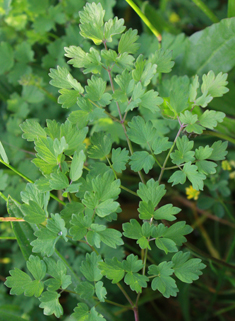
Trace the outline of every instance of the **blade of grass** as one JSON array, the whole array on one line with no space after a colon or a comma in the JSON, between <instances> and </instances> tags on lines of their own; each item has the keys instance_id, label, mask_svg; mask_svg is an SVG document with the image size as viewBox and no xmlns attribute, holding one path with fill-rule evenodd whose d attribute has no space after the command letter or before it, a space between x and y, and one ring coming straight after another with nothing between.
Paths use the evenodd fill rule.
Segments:
<instances>
[{"instance_id":1,"label":"blade of grass","mask_svg":"<svg viewBox=\"0 0 235 321\"><path fill-rule=\"evenodd\" d=\"M131 0L126 0L126 1L139 16L146 25L152 32L157 38L160 43L162 39L161 35L151 23L148 19L142 12L136 4Z\"/></svg>"},{"instance_id":2,"label":"blade of grass","mask_svg":"<svg viewBox=\"0 0 235 321\"><path fill-rule=\"evenodd\" d=\"M219 20L214 14L207 6L207 5L200 0L192 0L197 6L200 10L204 12L207 17L214 23L220 22L219 21Z\"/></svg>"},{"instance_id":3,"label":"blade of grass","mask_svg":"<svg viewBox=\"0 0 235 321\"><path fill-rule=\"evenodd\" d=\"M228 9L227 16L228 18L235 17L235 1L233 0L228 0Z\"/></svg>"}]
</instances>

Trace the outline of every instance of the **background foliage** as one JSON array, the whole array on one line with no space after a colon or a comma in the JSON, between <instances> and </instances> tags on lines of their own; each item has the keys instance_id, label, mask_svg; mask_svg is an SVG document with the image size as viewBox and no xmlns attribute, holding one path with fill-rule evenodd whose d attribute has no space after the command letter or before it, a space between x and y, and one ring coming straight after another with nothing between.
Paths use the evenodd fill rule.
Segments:
<instances>
[{"instance_id":1,"label":"background foliage","mask_svg":"<svg viewBox=\"0 0 235 321\"><path fill-rule=\"evenodd\" d=\"M215 98L209 105L210 109L223 112L227 115L223 122L217 126L216 131L205 131L196 144L212 145L216 137L229 142L227 158L229 162L218 166L212 180L207 180L204 192L194 195L188 189L188 197L185 189L188 185L180 185L175 189L169 187L164 202L184 208L179 218L196 228L187 245L192 253L203 259L207 266L201 279L191 285L181 283L179 297L167 299L163 298L157 293L147 292L140 303L143 308L139 319L148 315L150 320L167 320L171 318L182 320L202 320L202 315L207 320L232 320L234 306L234 245L234 232L235 224L233 204L235 168L234 155L235 132L234 121L235 110L234 105L234 78L235 22L234 13L225 1L204 1L209 10L204 13L195 1L176 0L172 1L163 1L135 2L154 27L162 36L162 47L172 52L175 63L170 75L163 75L165 82L157 88L161 97L169 97L168 88L174 75L191 77L196 74L200 76L212 69L217 74L222 71L228 73L228 93L222 97ZM79 12L87 1L78 0L54 1L19 0L13 1L1 0L0 5L1 23L0 36L0 96L1 100L0 137L12 166L34 181L41 175L32 161L35 152L32 143L22 139L22 131L19 126L26 119L37 119L43 127L46 119L53 119L63 123L68 114L66 103L61 107L57 101L58 94L57 89L49 84L49 69L57 66L69 68L73 75L82 85L86 85L86 76L77 69L70 68L66 63L67 59L64 55L64 48L72 45L81 46L87 52L91 44L79 35ZM15 297L8 295L8 290L3 284L13 266L25 270L25 261L16 242L3 239L15 236L9 223L1 223L1 259L0 312L3 314L10 311L16 316L20 316L27 320L55 320L55 316L43 316L35 298ZM155 36L125 1L94 1L101 2L105 10L107 19L113 17L113 12L120 18L124 17L127 27L137 28L141 35L138 41L141 45L137 53L141 53L146 57L154 56L158 43ZM20 202L20 193L26 186L25 180L5 167L1 165L0 178L0 189L6 197L10 195ZM121 199L123 211L112 227L120 230L122 223L138 216L136 198L124 192ZM122 146L123 135L116 123L99 121L99 117L92 128L93 133L104 130L110 133L116 146ZM85 252L86 248L73 250L64 246L60 251L66 254L66 258L71 265L79 264L78 250ZM71 314L77 300L64 293L61 298L65 313L64 319ZM121 260L125 254L138 251L135 241L125 243L125 248L117 254ZM136 190L138 182L134 176L122 177L128 188ZM163 119L156 119L156 126L161 126L163 133L167 134L168 129ZM113 308L118 318L132 318L128 313L122 314L121 308ZM1 216L7 216L4 199L0 199L1 205ZM49 203L51 213L58 207L56 200ZM148 175L149 179L160 173L156 167ZM166 116L169 112L166 99L164 103ZM164 184L169 179L170 173L164 177ZM110 289L115 299L115 289ZM198 199L196 203L188 198ZM232 18L224 20L228 15ZM111 109L113 116L115 111Z\"/></svg>"}]
</instances>

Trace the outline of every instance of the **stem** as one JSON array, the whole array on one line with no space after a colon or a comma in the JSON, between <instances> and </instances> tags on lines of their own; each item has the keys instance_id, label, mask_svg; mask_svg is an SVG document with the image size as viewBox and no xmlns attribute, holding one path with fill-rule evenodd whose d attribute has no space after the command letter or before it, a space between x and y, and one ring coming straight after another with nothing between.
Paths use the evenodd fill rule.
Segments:
<instances>
[{"instance_id":1,"label":"stem","mask_svg":"<svg viewBox=\"0 0 235 321\"><path fill-rule=\"evenodd\" d=\"M116 283L119 288L126 298L130 304L133 310L134 306L134 305L132 301L129 296L121 285L120 283Z\"/></svg>"},{"instance_id":2,"label":"stem","mask_svg":"<svg viewBox=\"0 0 235 321\"><path fill-rule=\"evenodd\" d=\"M1 191L0 193L0 197L6 201L7 203L7 198Z\"/></svg>"},{"instance_id":3,"label":"stem","mask_svg":"<svg viewBox=\"0 0 235 321\"><path fill-rule=\"evenodd\" d=\"M234 144L235 144L235 139L225 134L213 131L203 131L203 135L213 136L218 137L221 139L227 140L228 141Z\"/></svg>"},{"instance_id":4,"label":"stem","mask_svg":"<svg viewBox=\"0 0 235 321\"><path fill-rule=\"evenodd\" d=\"M0 159L0 163L4 164L4 165L10 169L18 175L23 178L30 183L34 183L34 181L33 181L22 173L20 172L9 164L5 163L4 161ZM51 193L50 192L50 197L54 199L61 204L65 206L66 204L66 203L62 201L57 197ZM3 194L2 195L0 194L1 198ZM5 199L4 196L3 198ZM6 199L7 201L7 198Z\"/></svg>"},{"instance_id":5,"label":"stem","mask_svg":"<svg viewBox=\"0 0 235 321\"><path fill-rule=\"evenodd\" d=\"M127 188L122 185L121 184L120 188L128 192L133 195L137 196L138 198L138 194L135 192Z\"/></svg>"},{"instance_id":6,"label":"stem","mask_svg":"<svg viewBox=\"0 0 235 321\"><path fill-rule=\"evenodd\" d=\"M120 121L123 128L124 133L127 141L131 156L133 154L133 150L131 142L129 139L124 122L124 119L122 117L120 107L118 102L116 102L117 107L119 116L120 117ZM111 86L113 92L114 94L115 90L112 77L111 72L110 70L107 70ZM145 182L142 174L141 171L138 171L139 176L143 184L144 183L145 185ZM105 47L106 50L108 50L107 46L105 41L103 41L103 43Z\"/></svg>"},{"instance_id":7,"label":"stem","mask_svg":"<svg viewBox=\"0 0 235 321\"><path fill-rule=\"evenodd\" d=\"M157 30L151 23L148 19L139 8L132 0L126 0L126 1L139 16L146 25L157 38L160 43L162 39L162 37L161 35Z\"/></svg>"},{"instance_id":8,"label":"stem","mask_svg":"<svg viewBox=\"0 0 235 321\"><path fill-rule=\"evenodd\" d=\"M203 11L208 18L214 23L220 22L219 21L219 20L214 14L208 7L207 5L200 0L192 0L197 6L202 11Z\"/></svg>"},{"instance_id":9,"label":"stem","mask_svg":"<svg viewBox=\"0 0 235 321\"><path fill-rule=\"evenodd\" d=\"M166 165L170 155L172 151L173 150L176 143L177 139L179 136L184 127L184 124L181 124L178 132L173 143L173 144L168 153L161 169L161 170L158 180L159 184L160 184L162 176L166 168Z\"/></svg>"},{"instance_id":10,"label":"stem","mask_svg":"<svg viewBox=\"0 0 235 321\"><path fill-rule=\"evenodd\" d=\"M227 17L230 18L235 16L235 1L233 0L228 0L228 8Z\"/></svg>"}]
</instances>

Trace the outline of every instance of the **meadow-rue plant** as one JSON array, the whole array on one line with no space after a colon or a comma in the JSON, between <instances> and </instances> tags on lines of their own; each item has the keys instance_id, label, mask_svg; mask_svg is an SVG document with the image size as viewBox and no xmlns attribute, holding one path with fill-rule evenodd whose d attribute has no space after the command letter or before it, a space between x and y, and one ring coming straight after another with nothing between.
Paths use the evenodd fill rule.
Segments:
<instances>
[{"instance_id":1,"label":"meadow-rue plant","mask_svg":"<svg viewBox=\"0 0 235 321\"><path fill-rule=\"evenodd\" d=\"M180 249L193 228L184 221L177 221L177 214L182 210L170 204L160 204L169 187L188 182L190 186L186 191L189 198L197 199L207 177L216 173L217 162L225 159L227 142L216 141L211 145L194 147L195 134L200 136L205 129L213 130L226 117L223 112L205 109L214 97L220 97L227 92L227 74L210 71L200 79L196 74L193 78L179 76L163 79L162 74L171 72L173 66L172 53L159 45L158 50L147 59L137 53L139 48L137 30L126 30L123 19L114 18L104 22L105 12L100 3L87 3L80 13L80 35L93 43L88 51L79 46L70 46L64 48L69 65L90 76L85 87L73 77L71 69L63 66L50 70L51 85L59 89L58 103L68 110L68 116L64 124L48 119L45 129L35 119L29 119L22 123L23 138L30 142L34 142L36 154L33 162L41 172L41 177L34 182L29 183L21 194L22 204L9 197L7 203L9 216L20 219L23 223L13 223L13 229L27 264L28 273L16 268L11 271L5 283L13 295L36 296L45 316L54 314L58 319L64 314L60 299L61 293L67 291L78 301L70 320L115 320L115 316L108 310L108 304L113 304L133 311L135 321L139 320L139 299L147 287L167 298L178 295L177 279L188 284L199 278L205 266L199 258L191 258L189 252ZM112 229L112 224L122 210L120 196L122 190L139 198L139 219L131 219L122 225L122 230ZM128 306L120 304L118 294L116 302L109 301L109 289L114 286L126 298ZM76 263L72 267L66 260L66 249L77 248L80 244ZM126 173L139 180L138 190L134 191L123 184ZM128 239L135 240L140 254L122 252L124 242L128 244ZM2 144L0 144L1 163L9 167L9 161ZM50 205L50 197L56 198L61 207L53 214ZM152 168L158 168L159 175L151 178ZM158 262L150 253L161 253ZM54 195L54 191L58 191L59 199ZM161 98L156 88L163 94ZM167 179L166 185L161 182Z\"/></svg>"}]
</instances>

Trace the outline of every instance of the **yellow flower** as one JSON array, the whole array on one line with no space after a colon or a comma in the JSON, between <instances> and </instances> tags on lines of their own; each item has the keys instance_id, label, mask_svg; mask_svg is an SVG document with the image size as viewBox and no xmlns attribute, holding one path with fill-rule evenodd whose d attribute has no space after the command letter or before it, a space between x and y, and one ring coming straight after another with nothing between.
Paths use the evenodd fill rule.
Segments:
<instances>
[{"instance_id":1,"label":"yellow flower","mask_svg":"<svg viewBox=\"0 0 235 321\"><path fill-rule=\"evenodd\" d=\"M180 19L179 15L174 12L172 12L169 18L169 21L172 23L176 23L180 21Z\"/></svg>"},{"instance_id":2,"label":"yellow flower","mask_svg":"<svg viewBox=\"0 0 235 321\"><path fill-rule=\"evenodd\" d=\"M225 161L222 161L222 166L223 170L226 170L230 171L232 169L231 166L227 160L223 160Z\"/></svg>"},{"instance_id":3,"label":"yellow flower","mask_svg":"<svg viewBox=\"0 0 235 321\"><path fill-rule=\"evenodd\" d=\"M84 138L86 139L82 142L85 143L86 147L87 150L88 146L92 143L90 143L90 139L88 138Z\"/></svg>"},{"instance_id":4,"label":"yellow flower","mask_svg":"<svg viewBox=\"0 0 235 321\"><path fill-rule=\"evenodd\" d=\"M197 200L200 193L200 192L195 189L191 186L187 188L186 187L186 191L187 199L192 199Z\"/></svg>"},{"instance_id":5,"label":"yellow flower","mask_svg":"<svg viewBox=\"0 0 235 321\"><path fill-rule=\"evenodd\" d=\"M235 179L235 171L234 171L230 173L229 176L230 179Z\"/></svg>"}]
</instances>

